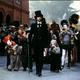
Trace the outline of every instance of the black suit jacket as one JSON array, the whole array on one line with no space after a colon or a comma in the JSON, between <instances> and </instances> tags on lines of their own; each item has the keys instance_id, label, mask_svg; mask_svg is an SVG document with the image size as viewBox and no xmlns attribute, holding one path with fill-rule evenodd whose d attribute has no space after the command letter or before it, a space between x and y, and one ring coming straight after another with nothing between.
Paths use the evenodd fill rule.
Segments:
<instances>
[{"instance_id":1,"label":"black suit jacket","mask_svg":"<svg viewBox=\"0 0 80 80\"><path fill-rule=\"evenodd\" d=\"M31 28L29 38L31 46L38 48L39 47L44 48L48 46L50 42L50 33L49 35L47 24L42 24L41 27L37 27L37 23L35 23L31 25Z\"/></svg>"}]
</instances>

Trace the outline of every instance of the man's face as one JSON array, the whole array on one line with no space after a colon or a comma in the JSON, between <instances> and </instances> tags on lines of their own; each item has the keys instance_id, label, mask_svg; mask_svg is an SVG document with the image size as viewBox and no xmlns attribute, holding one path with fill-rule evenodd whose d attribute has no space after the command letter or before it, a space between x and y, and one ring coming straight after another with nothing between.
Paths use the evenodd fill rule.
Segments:
<instances>
[{"instance_id":1,"label":"man's face","mask_svg":"<svg viewBox=\"0 0 80 80\"><path fill-rule=\"evenodd\" d=\"M40 22L42 18L43 17L37 17L37 21L39 21Z\"/></svg>"}]
</instances>

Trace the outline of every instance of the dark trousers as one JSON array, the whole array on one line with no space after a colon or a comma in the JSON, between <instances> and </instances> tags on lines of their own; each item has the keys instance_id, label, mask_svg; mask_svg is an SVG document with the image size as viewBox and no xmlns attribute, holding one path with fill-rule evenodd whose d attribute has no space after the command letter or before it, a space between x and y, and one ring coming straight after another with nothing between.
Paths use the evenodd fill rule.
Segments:
<instances>
[{"instance_id":1,"label":"dark trousers","mask_svg":"<svg viewBox=\"0 0 80 80\"><path fill-rule=\"evenodd\" d=\"M23 47L21 55L21 57L22 66L25 70L28 66L28 55L27 48ZM26 45L26 47L27 47L27 46Z\"/></svg>"},{"instance_id":2,"label":"dark trousers","mask_svg":"<svg viewBox=\"0 0 80 80\"><path fill-rule=\"evenodd\" d=\"M53 53L51 55L51 60L50 65L51 63L50 68L51 71L60 70L61 64L61 54L57 54Z\"/></svg>"},{"instance_id":3,"label":"dark trousers","mask_svg":"<svg viewBox=\"0 0 80 80\"><path fill-rule=\"evenodd\" d=\"M10 55L11 54L7 53L7 69L10 64Z\"/></svg>"},{"instance_id":4,"label":"dark trousers","mask_svg":"<svg viewBox=\"0 0 80 80\"><path fill-rule=\"evenodd\" d=\"M35 48L34 51L35 56L36 68L36 73L40 74L42 72L43 64L43 49L41 48Z\"/></svg>"},{"instance_id":5,"label":"dark trousers","mask_svg":"<svg viewBox=\"0 0 80 80\"><path fill-rule=\"evenodd\" d=\"M28 66L28 62L27 57L26 55L21 55L21 58L22 66L25 70Z\"/></svg>"},{"instance_id":6,"label":"dark trousers","mask_svg":"<svg viewBox=\"0 0 80 80\"><path fill-rule=\"evenodd\" d=\"M80 64L80 46L77 46L77 62L79 62Z\"/></svg>"},{"instance_id":7,"label":"dark trousers","mask_svg":"<svg viewBox=\"0 0 80 80\"><path fill-rule=\"evenodd\" d=\"M33 64L33 54L34 52L31 46L29 46L29 50L28 57L28 67L31 71L32 70Z\"/></svg>"},{"instance_id":8,"label":"dark trousers","mask_svg":"<svg viewBox=\"0 0 80 80\"><path fill-rule=\"evenodd\" d=\"M4 56L5 54L5 45L2 41L0 44L0 56Z\"/></svg>"}]
</instances>

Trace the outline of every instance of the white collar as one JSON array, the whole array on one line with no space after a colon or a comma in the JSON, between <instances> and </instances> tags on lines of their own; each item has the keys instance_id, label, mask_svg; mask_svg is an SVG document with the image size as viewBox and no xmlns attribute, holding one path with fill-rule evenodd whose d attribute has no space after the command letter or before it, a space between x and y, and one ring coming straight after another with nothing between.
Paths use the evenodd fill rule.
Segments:
<instances>
[{"instance_id":1,"label":"white collar","mask_svg":"<svg viewBox=\"0 0 80 80\"><path fill-rule=\"evenodd\" d=\"M42 24L42 22L37 21L37 24Z\"/></svg>"}]
</instances>

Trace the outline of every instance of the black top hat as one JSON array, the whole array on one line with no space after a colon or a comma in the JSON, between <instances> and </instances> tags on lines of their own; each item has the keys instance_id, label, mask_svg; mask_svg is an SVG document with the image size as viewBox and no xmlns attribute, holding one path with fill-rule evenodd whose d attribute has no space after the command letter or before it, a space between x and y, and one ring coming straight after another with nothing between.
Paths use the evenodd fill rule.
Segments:
<instances>
[{"instance_id":1,"label":"black top hat","mask_svg":"<svg viewBox=\"0 0 80 80\"><path fill-rule=\"evenodd\" d=\"M68 21L66 20L62 20L61 23L62 27L64 24L68 25Z\"/></svg>"},{"instance_id":2,"label":"black top hat","mask_svg":"<svg viewBox=\"0 0 80 80\"><path fill-rule=\"evenodd\" d=\"M79 23L78 22L79 16L78 14L72 14L69 19L69 22L75 24Z\"/></svg>"},{"instance_id":3,"label":"black top hat","mask_svg":"<svg viewBox=\"0 0 80 80\"><path fill-rule=\"evenodd\" d=\"M36 11L35 12L35 17L43 17L43 16L40 10Z\"/></svg>"}]
</instances>

